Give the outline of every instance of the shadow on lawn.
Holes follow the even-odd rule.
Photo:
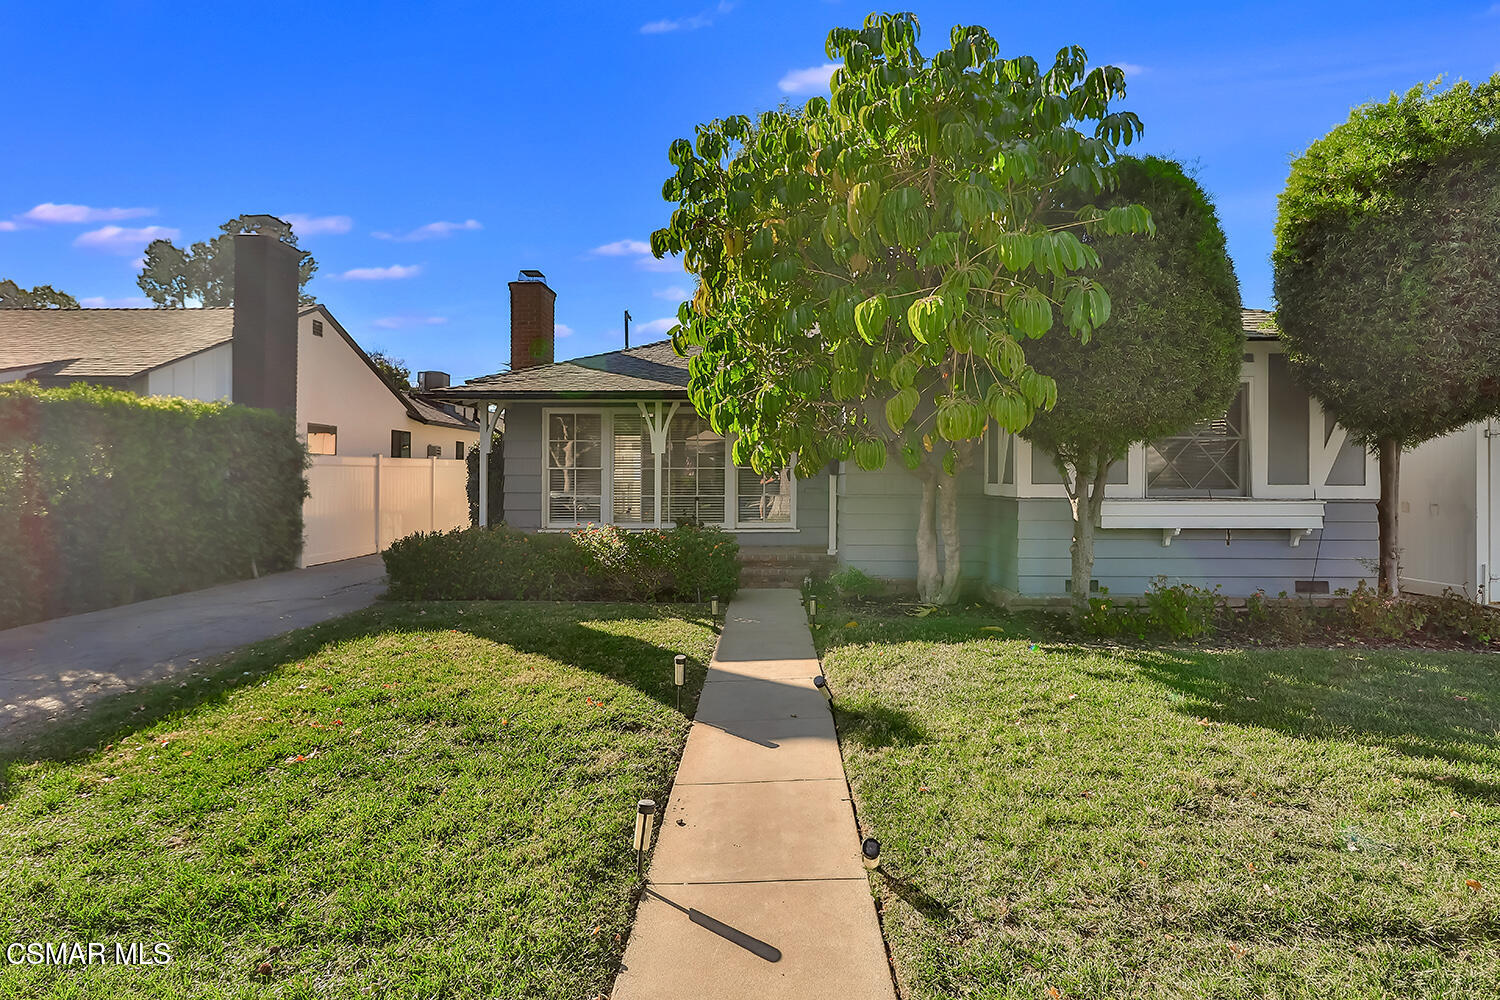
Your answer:
[[[222,705],[233,691],[260,683],[292,663],[311,657],[333,645],[394,632],[461,632],[508,646],[521,653],[542,655],[636,688],[664,706],[676,710],[672,660],[677,651],[631,637],[610,634],[591,625],[658,616],[714,628],[708,616],[680,606],[571,605],[583,613],[566,615],[554,604],[435,602],[422,604],[389,603],[256,643],[225,657],[199,675],[176,674],[135,691],[108,696],[79,709],[57,724],[24,731],[16,738],[0,741],[0,803],[12,797],[11,767],[20,761],[69,761],[85,757],[131,733],[146,730],[177,714]],[[690,655],[681,713],[691,719],[706,670],[706,664]]]
[[[1119,660],[1179,694],[1174,709],[1192,717],[1270,729],[1305,740],[1349,740],[1393,750],[1417,761],[1494,768],[1500,759],[1500,739],[1496,739],[1495,705],[1500,701],[1500,673],[1493,658],[1469,654],[1436,655],[1417,652],[1374,653],[1356,650],[1306,649],[1197,652],[1172,649],[1115,651]],[[1409,776],[1438,783],[1462,795],[1492,804],[1500,802],[1500,783],[1472,780],[1438,769],[1413,770]]]

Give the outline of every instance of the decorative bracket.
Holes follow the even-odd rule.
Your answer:
[[[1289,545],[1294,548],[1299,547],[1303,539],[1311,535],[1313,528],[1293,528],[1289,530]]]
[[[1162,537],[1161,544],[1164,548],[1170,546],[1172,539],[1181,534],[1182,527],[1172,527],[1170,528],[1162,528]]]

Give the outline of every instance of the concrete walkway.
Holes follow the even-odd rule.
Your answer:
[[[385,572],[380,556],[373,555],[19,627],[0,632],[0,737],[47,721],[104,695],[133,689],[249,643],[316,623],[368,606],[383,592]]]
[[[820,670],[797,590],[746,589],[731,602],[654,851],[648,882],[614,990],[615,1000],[735,1000],[819,998],[894,1000],[894,989],[868,883],[831,714],[812,681]]]

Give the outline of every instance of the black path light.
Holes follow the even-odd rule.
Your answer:
[[[710,597],[711,609],[711,621],[717,623],[719,615],[719,606],[720,598],[715,595]]]
[[[879,865],[880,844],[877,839],[870,837],[863,841],[862,847],[863,865],[868,870],[875,870]]]
[[[817,612],[817,602],[815,597],[809,596],[807,600],[807,607],[809,619],[815,623]]]
[[[676,707],[680,712],[681,704],[681,693],[685,680],[686,655],[677,653],[674,657],[674,680],[676,687]]]
[[[637,857],[637,874],[639,879],[643,874],[643,856],[649,844],[652,832],[656,807],[655,801],[651,799],[643,799],[638,801],[634,835],[634,845]]]
[[[830,704],[833,700],[831,690],[825,677],[820,674],[814,678],[814,685]]]

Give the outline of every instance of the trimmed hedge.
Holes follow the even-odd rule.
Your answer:
[[[416,533],[394,542],[383,554],[390,584],[388,597],[400,600],[601,600],[701,602],[715,595],[727,600],[738,587],[738,543],[723,530],[685,525],[666,530],[625,531],[609,526],[591,527],[564,534],[527,534],[502,525],[488,528],[470,527],[435,533]]]
[[[144,397],[120,390],[81,385],[52,389],[21,382],[0,385],[0,584],[0,627],[118,605],[294,567],[301,549],[307,456],[290,419],[266,410],[164,397]]]

